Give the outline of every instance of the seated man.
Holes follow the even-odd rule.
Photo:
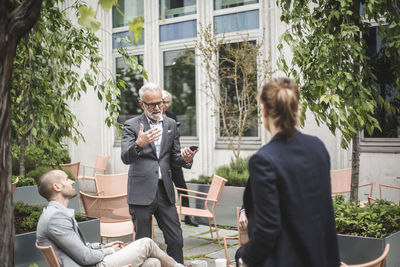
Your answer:
[[[139,266],[161,266],[165,267],[176,266],[185,266],[176,262],[164,252],[149,238],[144,238],[136,241],[124,247],[122,242],[116,241],[102,246],[100,243],[87,243],[79,228],[74,216],[74,210],[67,208],[70,199],[77,195],[74,186],[74,181],[69,179],[65,172],[58,170],[51,170],[40,177],[38,183],[38,188],[40,195],[50,201],[40,217],[37,228],[37,241],[39,245],[44,246],[51,245],[61,266],[69,267],[76,266],[124,266],[130,264],[134,267]]]

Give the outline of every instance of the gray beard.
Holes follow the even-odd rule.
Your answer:
[[[145,113],[147,117],[153,120],[158,122],[160,120],[161,116],[161,112],[157,114],[153,114],[150,112],[146,110],[145,109]]]

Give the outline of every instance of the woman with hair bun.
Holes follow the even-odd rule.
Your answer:
[[[243,202],[248,221],[249,242],[238,250],[236,256],[239,266],[288,267],[336,267],[340,265],[334,216],[331,194],[330,175],[330,160],[329,155],[323,143],[316,137],[303,134],[296,129],[299,115],[299,96],[298,87],[293,80],[286,78],[277,78],[264,85],[259,96],[259,101],[262,107],[262,115],[264,127],[269,131],[272,137],[271,141],[252,156],[249,162],[249,171],[250,175],[244,195]]]

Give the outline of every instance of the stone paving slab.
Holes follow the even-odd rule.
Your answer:
[[[207,261],[209,267],[215,266],[215,259],[220,258],[225,258],[225,251],[223,245],[223,236],[237,236],[237,230],[221,229],[219,227],[219,233],[221,241],[221,246],[218,246],[217,242],[216,233],[214,231],[213,233],[214,238],[211,238],[209,226],[207,225],[200,225],[197,227],[186,225],[183,222],[182,227],[182,233],[184,240],[184,256],[186,264],[192,260],[203,260]],[[155,224],[154,235],[154,240],[159,244],[161,248],[165,250],[166,246],[164,243],[164,239],[161,231]],[[230,259],[233,260],[238,246],[237,240],[228,240],[228,254]],[[212,227],[213,231],[216,230]]]

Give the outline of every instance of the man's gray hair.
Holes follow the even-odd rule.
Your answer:
[[[158,84],[152,83],[148,83],[146,84],[145,84],[140,88],[139,93],[140,99],[143,100],[143,98],[145,91],[149,90],[150,91],[155,91],[160,90],[158,91],[162,92],[162,90]]]
[[[166,97],[170,97],[170,101],[172,101],[172,97],[170,93],[168,91],[164,90],[162,90],[162,98],[165,99]]]

